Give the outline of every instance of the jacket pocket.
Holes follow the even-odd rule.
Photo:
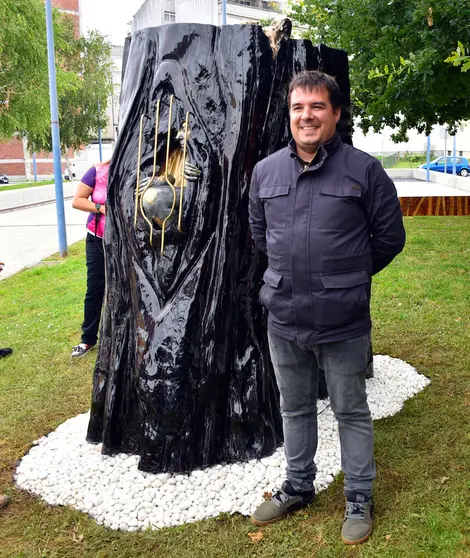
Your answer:
[[[355,188],[353,183],[345,185],[322,184],[318,186],[318,192],[313,209],[313,221],[317,228],[323,228],[341,230],[345,230],[358,227],[364,223],[365,219],[362,200],[362,192],[359,186]]]
[[[347,185],[335,185],[333,186],[324,184],[319,186],[318,190],[320,194],[330,196],[344,198],[360,198],[362,194],[362,190],[360,186],[357,186],[353,184]]]
[[[287,200],[290,189],[290,185],[280,185],[262,186],[258,192],[258,197],[263,203],[267,228],[272,229],[286,228],[288,207]]]
[[[263,276],[264,285],[261,287],[259,295],[260,301],[265,307],[269,309],[270,303],[275,295],[274,290],[279,289],[282,279],[282,275],[274,270],[268,266]]]
[[[365,319],[369,316],[370,285],[370,277],[365,269],[321,275],[320,278],[323,289],[313,291],[313,298],[315,322],[318,328],[322,330],[338,329]]]

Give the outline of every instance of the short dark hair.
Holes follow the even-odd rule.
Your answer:
[[[327,90],[330,102],[334,110],[341,107],[341,93],[338,85],[334,77],[323,72],[315,70],[313,71],[303,71],[295,75],[291,81],[289,86],[287,102],[290,110],[291,95],[294,90],[299,88],[309,91],[321,89]]]

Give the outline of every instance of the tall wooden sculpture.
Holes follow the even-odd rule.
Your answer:
[[[348,69],[346,53],[288,38],[288,33],[278,33],[272,45],[260,26],[250,25],[216,27],[207,25],[177,24],[138,31],[128,46],[122,93],[122,128],[111,166],[105,239],[107,292],[102,321],[100,346],[95,372],[88,441],[102,442],[104,453],[129,452],[141,455],[140,468],[151,472],[184,471],[221,462],[245,460],[270,454],[283,441],[277,392],[268,354],[265,313],[257,298],[265,265],[264,256],[253,249],[248,226],[248,195],[251,173],[256,162],[285,145],[289,138],[286,98],[288,83],[295,72],[306,69],[321,69],[336,76],[343,92],[345,105],[341,127],[344,140],[350,142]]]

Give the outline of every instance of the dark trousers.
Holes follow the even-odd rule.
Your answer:
[[[87,286],[86,296],[84,303],[84,320],[82,326],[82,342],[89,345],[96,345],[98,333],[105,288],[105,272],[103,242],[100,238],[87,233],[86,244]]]

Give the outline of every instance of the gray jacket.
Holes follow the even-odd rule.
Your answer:
[[[383,169],[379,161],[369,155],[341,142],[337,132],[328,143],[320,147],[313,162],[307,168],[297,155],[294,142],[258,163],[253,170],[250,193],[249,219],[254,243],[268,255],[268,267],[263,277],[264,283],[260,292],[260,299],[269,311],[268,328],[276,335],[306,345],[351,339],[367,333],[371,329],[370,310],[371,277],[389,264],[404,247],[405,235],[400,206],[395,186]]]

